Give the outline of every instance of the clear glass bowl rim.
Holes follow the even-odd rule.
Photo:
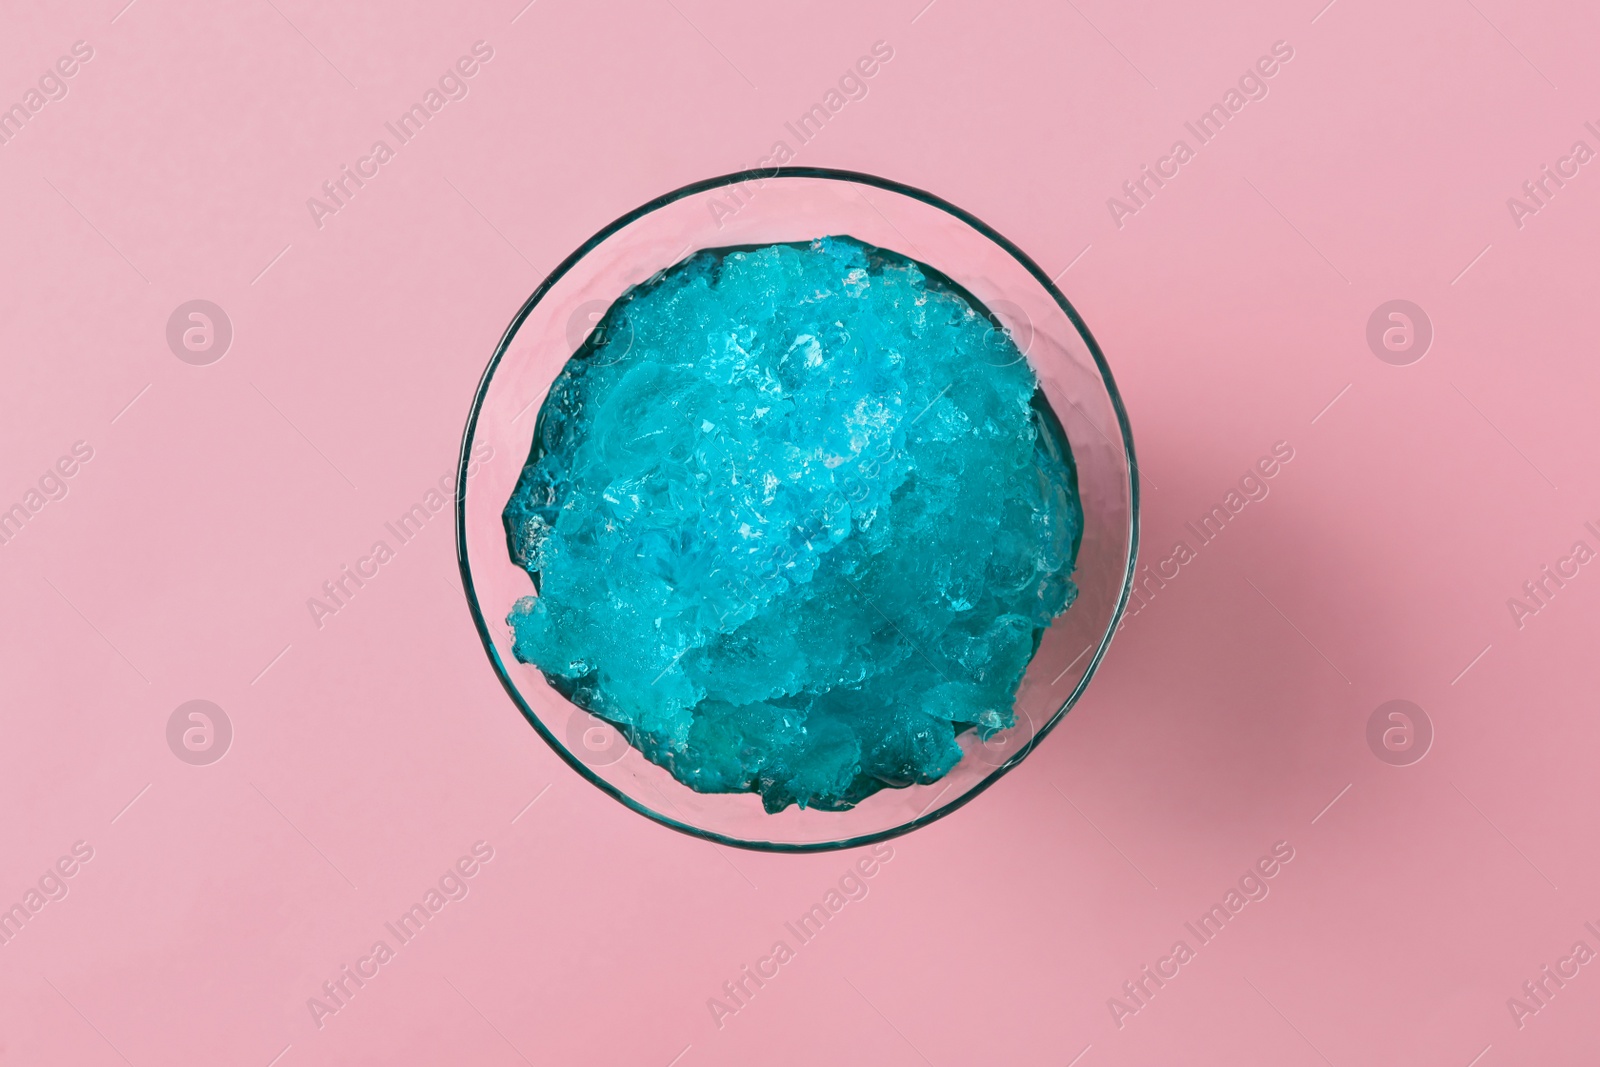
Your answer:
[[[749,850],[788,853],[815,853],[859,847],[902,836],[949,815],[984,792],[1019,763],[1047,736],[1079,699],[1093,677],[1126,610],[1136,572],[1140,527],[1140,486],[1132,433],[1125,406],[1103,353],[1084,320],[1047,274],[1018,246],[971,213],[925,190],[867,173],[833,168],[780,166],[734,172],[690,183],[653,199],[607,224],[567,257],[536,287],[506,328],[477,387],[463,434],[455,490],[455,528],[458,565],[473,622],[498,679],[526,720],[557,755],[587,781],[637,814],[691,837]],[[495,646],[475,590],[467,548],[465,495],[468,487],[468,460],[478,418],[494,374],[522,324],[544,296],[576,264],[614,234],[647,214],[689,196],[731,185],[787,178],[830,180],[865,185],[909,197],[947,213],[995,243],[1032,275],[1068,317],[1093,357],[1116,416],[1128,469],[1130,527],[1127,563],[1116,608],[1084,674],[1059,707],[1023,747],[963,794],[903,824],[850,838],[815,842],[765,842],[733,837],[680,821],[646,806],[602,778],[567,750],[532,710],[516,686]]]

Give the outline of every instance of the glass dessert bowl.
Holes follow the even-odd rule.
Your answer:
[[[1131,587],[1139,505],[1129,426],[1109,371],[1087,328],[1048,278],[1020,250],[974,217],[922,191],[866,175],[801,167],[712,178],[665,195],[609,225],[554,270],[511,321],[480,384],[465,431],[457,491],[457,551],[471,613],[497,675],[527,720],[576,771],[632,809],[683,832],[743,847],[800,852],[855,846],[906,832],[953,811],[1022,760],[1081,695],[1111,638]],[[1041,565],[1049,605],[1028,629],[1026,604],[996,602],[995,564],[963,579],[979,593],[944,593],[940,619],[990,611],[992,628],[962,642],[1008,646],[1009,678],[1021,677],[1013,708],[1001,707],[980,663],[971,676],[929,644],[923,611],[873,568],[885,558],[883,526],[868,534],[874,508],[909,530],[893,510],[937,475],[880,485],[913,439],[931,473],[947,440],[974,442],[1025,408],[1009,477],[1038,478],[1046,499],[1071,502]],[[762,458],[776,529],[796,529],[766,567],[738,572],[742,537],[763,537],[764,514],[742,527],[694,502],[686,529],[702,563],[689,566],[670,534],[684,484],[606,494],[640,450],[692,458],[699,486],[726,466],[736,487],[743,458],[772,442],[727,421],[737,409],[766,419],[770,396],[794,423],[824,427],[797,452],[782,428],[776,452],[822,456],[808,468]],[[738,628],[765,608],[841,618],[837,651],[812,623],[802,643],[816,662],[839,650],[846,682],[799,686],[793,665],[772,660],[772,625]],[[652,422],[653,390],[640,388],[696,362],[715,364],[732,345],[736,397],[702,397]],[[837,791],[811,792],[761,770],[760,791],[699,792],[679,779],[730,789],[727,767],[747,760],[806,781],[805,758],[839,761],[841,747],[861,756]],[[771,348],[753,386],[742,346],[768,343],[748,309],[763,290],[759,268],[773,272],[777,304],[835,304],[808,319],[782,319],[781,343],[800,353],[792,362]],[[730,713],[724,690],[758,691],[768,662],[778,696],[739,706],[740,728],[685,726],[684,699]],[[681,586],[715,638],[739,631],[744,660],[685,637],[677,602]],[[589,418],[598,442],[586,455],[613,462],[587,487],[551,463],[571,456]],[[708,355],[677,357],[669,303],[688,277],[696,287],[678,306],[708,333],[685,338]],[[1007,517],[957,516],[974,531],[998,527],[997,545],[1030,526],[1006,498]],[[944,493],[990,501],[970,474],[945,475]],[[639,430],[603,408],[626,380]],[[804,272],[807,254],[839,261],[833,285]],[[890,715],[881,707],[902,669],[911,706]],[[750,746],[781,747],[788,722],[803,739],[790,762]],[[716,286],[746,301],[726,323],[717,321]],[[650,645],[659,634],[663,647],[642,649],[633,680],[615,670],[633,645]],[[881,757],[884,747],[926,754],[920,771]],[[642,551],[668,580],[627,578]],[[985,417],[980,385],[992,378],[1005,386]],[[877,424],[861,415],[881,399],[861,381],[887,381]],[[949,350],[895,344],[908,328]],[[624,538],[618,569],[607,567],[605,536]],[[872,440],[872,425],[896,425],[894,443]],[[613,530],[644,515],[645,538]],[[859,313],[875,300],[886,309],[881,321]],[[961,570],[959,540],[940,550]],[[1076,562],[1061,565],[1063,537],[1071,540]],[[1039,440],[1034,470],[1026,470],[1028,442]],[[867,736],[881,720],[896,738]],[[813,601],[782,606],[788,590]],[[814,378],[837,365],[836,381]],[[947,364],[929,378],[936,354]]]

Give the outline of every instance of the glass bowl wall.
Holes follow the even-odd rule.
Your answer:
[[[585,778],[635,811],[681,831],[737,846],[783,851],[811,851],[854,846],[904,833],[952,812],[1020,762],[1080,697],[1112,636],[1129,593],[1136,547],[1138,498],[1129,425],[1108,368],[1088,330],[1060,292],[1026,255],[976,218],[927,193],[868,175],[800,167],[711,178],[663,196],[606,227],[558,267],[517,312],[480,382],[464,435],[457,489],[457,550],[469,606],[493,667],[517,707],[548,744]],[[649,762],[612,727],[555,693],[535,667],[516,661],[506,617],[517,599],[534,593],[531,578],[510,560],[501,514],[529,453],[539,409],[554,378],[609,305],[629,289],[701,249],[798,241],[844,234],[933,266],[964,287],[999,319],[1029,360],[1069,440],[1076,461],[1085,525],[1075,576],[1080,597],[1047,631],[1017,694],[1017,725],[982,744],[971,731],[958,738],[966,755],[946,777],[929,785],[884,789],[845,812],[790,809],[769,815],[755,794],[698,794]],[[607,351],[625,359],[627,338],[613,338]]]

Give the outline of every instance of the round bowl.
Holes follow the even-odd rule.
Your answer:
[[[546,743],[586,780],[638,813],[684,833],[743,848],[798,852],[854,847],[902,834],[952,813],[1020,763],[1080,698],[1113,636],[1133,582],[1139,494],[1130,427],[1110,370],[1084,322],[1046,274],[1020,249],[973,215],[917,188],[864,174],[812,168],[777,168],[709,178],[661,196],[604,227],[551,273],[512,318],[480,382],[464,431],[456,494],[457,553],[467,601],[491,664],[514,704]],[[965,755],[950,773],[932,784],[882,789],[845,812],[791,808],[769,815],[755,794],[707,794],[694,791],[642,756],[615,728],[557,694],[537,668],[514,658],[507,616],[518,599],[535,593],[530,575],[511,561],[501,515],[529,453],[540,407],[555,377],[612,303],[625,292],[701,249],[807,240],[828,235],[847,235],[937,268],[988,308],[1026,355],[1069,440],[1075,459],[1085,524],[1074,577],[1079,597],[1046,631],[1017,693],[1015,726],[982,742],[971,730],[958,738]]]

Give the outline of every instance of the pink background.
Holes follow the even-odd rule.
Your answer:
[[[1506,1003],[1600,924],[1593,702],[1600,580],[1587,565],[1519,628],[1506,602],[1600,523],[1592,323],[1600,178],[1588,164],[1520,227],[1505,202],[1600,124],[1594,13],[1576,2],[1116,4],[728,4],[715,0],[414,4],[97,2],[8,5],[0,28],[0,106],[17,101],[81,39],[95,54],[0,150],[0,509],[19,502],[78,440],[94,454],[0,551],[0,906],[19,900],[79,840],[94,854],[0,951],[0,1062],[88,1064],[1015,1064],[1577,1064],[1595,1056],[1600,969],[1585,966],[1519,1027]],[[537,739],[496,683],[463,606],[447,517],[437,518],[320,630],[305,604],[453,466],[470,395],[502,329],[540,278],[601,225],[666,189],[753,163],[879,39],[895,54],[796,160],[869,171],[931,190],[985,218],[1055,273],[1102,343],[1126,396],[1145,474],[1144,561],[1153,563],[1278,440],[1296,453],[1270,487],[1128,622],[1084,700],[1027,763],[966,809],[893,845],[893,857],[810,944],[785,932],[860,857],[841,853],[795,858],[720,849],[646,822],[582,782]],[[480,839],[494,849],[469,886],[319,1029],[306,1004]],[[494,58],[320,230],[305,204],[480,39]],[[1106,204],[1279,40],[1294,58],[1120,229]],[[1367,747],[1367,718],[1393,697],[1421,705],[1437,735],[1421,762],[1391,767]],[[1422,305],[1436,334],[1421,362],[1392,367],[1367,348],[1367,317],[1395,297]],[[167,349],[168,315],[196,297],[224,307],[235,337],[221,361],[194,367]],[[167,748],[168,716],[197,697],[222,706],[235,734],[223,760],[193,767]],[[1295,855],[1210,945],[1185,930],[1278,841]],[[720,1029],[706,1003],[782,937],[796,954]],[[1182,939],[1198,952],[1138,1013],[1117,1020],[1107,1002]]]

